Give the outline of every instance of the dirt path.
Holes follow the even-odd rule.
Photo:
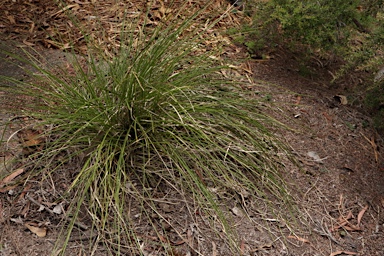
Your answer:
[[[284,132],[280,134],[292,147],[303,169],[299,171],[293,168],[287,175],[287,180],[296,186],[299,192],[296,196],[304,212],[308,213],[309,233],[305,238],[310,242],[294,249],[292,255],[329,255],[333,252],[347,251],[358,255],[384,255],[384,175],[383,140],[372,128],[370,118],[347,105],[343,105],[335,96],[343,93],[343,90],[330,90],[329,85],[330,78],[326,76],[326,71],[319,75],[316,80],[306,79],[298,74],[296,61],[290,55],[276,55],[274,59],[266,62],[255,62],[252,66],[255,79],[264,83],[270,83],[268,89],[276,110],[272,115],[296,130],[292,132]],[[341,227],[337,226],[343,221],[348,224]],[[359,213],[364,216],[359,221]]]

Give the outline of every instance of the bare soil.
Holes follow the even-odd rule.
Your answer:
[[[384,255],[384,170],[383,139],[373,130],[371,119],[361,110],[342,100],[354,80],[354,73],[350,79],[336,86],[330,86],[330,72],[336,67],[331,65],[325,67],[309,66],[310,74],[304,77],[298,67],[300,63],[295,55],[282,50],[271,51],[269,60],[252,60],[248,58],[245,50],[232,45],[224,56],[239,64],[239,74],[252,80],[253,84],[242,89],[255,91],[255,96],[265,99],[264,104],[272,106],[268,113],[292,129],[277,129],[274,133],[289,145],[298,162],[298,167],[288,162],[281,171],[299,208],[299,213],[290,213],[282,206],[282,215],[292,215],[291,222],[286,222],[278,215],[265,215],[264,208],[268,207],[253,199],[225,198],[224,193],[218,193],[218,197],[227,203],[232,210],[227,213],[235,222],[240,244],[244,255]],[[65,193],[79,167],[79,163],[72,163],[69,168],[57,170],[44,180],[33,180],[14,188],[0,191],[0,255],[56,255],[55,244],[64,242],[57,239],[60,231],[68,222],[57,210],[61,204],[64,208],[69,203],[59,197]],[[138,218],[136,225],[142,232],[141,240],[147,255],[162,255],[166,253],[176,255],[203,255],[229,255],[227,246],[216,237],[201,218],[188,218],[186,203],[175,191],[166,190],[167,201],[157,203],[163,218],[151,220],[166,230],[162,237],[168,237],[171,248],[167,253],[158,244],[160,238],[143,219]],[[24,99],[0,90],[0,124],[11,123],[1,139],[10,142],[0,151],[1,163],[0,173],[2,177],[13,172],[27,160],[20,157],[23,153],[15,132],[29,125],[29,118],[22,115]],[[9,17],[12,13],[8,5],[0,5],[2,38],[14,41],[4,41],[3,49],[19,54],[26,43],[44,56],[48,56],[48,62],[66,63],[66,58],[61,51],[47,48],[55,48],[39,29],[35,35],[28,20],[18,21]],[[102,246],[97,235],[81,226],[92,227],[85,213],[70,238],[67,255],[107,255],[107,249]],[[11,62],[0,62],[1,75],[27,80],[29,75],[19,68],[24,65],[8,55],[2,55]],[[29,5],[56,13],[58,9],[48,1],[30,1]],[[39,11],[30,20],[38,20],[43,26],[48,26],[42,18],[37,19]],[[139,211],[137,206],[133,206],[130,213],[135,216]],[[20,12],[27,5],[18,2]],[[47,231],[46,236],[37,236],[43,230]],[[37,228],[34,233],[26,224]],[[122,250],[121,255],[133,255]],[[164,219],[168,220],[171,224],[164,223]],[[240,211],[246,211],[247,216]]]
[[[265,62],[257,62],[252,64],[253,77],[258,81],[266,82],[275,108],[274,116],[295,130],[291,132],[283,131],[280,135],[292,148],[301,164],[302,170],[298,171],[293,168],[287,176],[287,181],[293,184],[299,191],[298,203],[303,207],[302,211],[308,213],[309,229],[312,233],[306,237],[311,243],[295,249],[293,255],[329,255],[336,252],[346,251],[359,255],[384,255],[383,215],[384,199],[384,175],[382,146],[383,140],[372,127],[370,118],[359,110],[341,102],[340,97],[348,95],[348,88],[351,84],[336,86],[330,84],[331,78],[327,69],[312,68],[314,78],[305,78],[299,74],[297,58],[293,54],[281,52],[273,55],[273,59]],[[361,229],[353,231],[346,227],[336,230],[330,231],[336,227],[342,218],[344,221],[351,212],[350,224],[360,226]],[[367,209],[359,225],[358,215],[366,208]]]

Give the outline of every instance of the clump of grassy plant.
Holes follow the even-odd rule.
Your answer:
[[[96,231],[111,251],[133,255],[138,252],[143,255],[140,233],[137,229],[138,216],[147,221],[157,235],[163,234],[163,229],[154,223],[153,213],[166,222],[157,206],[159,192],[175,191],[185,203],[191,218],[206,218],[215,232],[225,232],[229,247],[235,255],[239,250],[236,232],[224,210],[229,206],[215,194],[220,190],[233,195],[245,193],[269,204],[273,199],[285,204],[289,196],[284,184],[279,175],[279,153],[284,153],[284,146],[277,141],[267,127],[272,127],[276,122],[262,113],[258,100],[249,93],[238,88],[233,81],[225,80],[218,71],[226,67],[218,65],[206,54],[198,53],[199,36],[189,29],[193,18],[177,26],[160,27],[151,34],[138,37],[129,31],[122,34],[122,42],[114,58],[93,50],[84,64],[78,58],[72,63],[73,75],[58,74],[35,65],[39,69],[41,82],[23,85],[24,92],[38,96],[41,100],[30,115],[41,121],[39,125],[49,127],[43,136],[49,139],[43,151],[36,153],[36,164],[40,161],[55,163],[59,155],[64,153],[60,165],[66,165],[72,158],[82,163],[68,193],[72,202],[68,211],[74,218],[68,229],[70,233],[81,209],[85,206]],[[219,231],[216,222],[208,217],[216,215],[222,226]],[[53,164],[43,168],[51,171],[58,167]],[[166,242],[160,241],[163,247],[168,250]],[[70,239],[68,234],[64,247]]]

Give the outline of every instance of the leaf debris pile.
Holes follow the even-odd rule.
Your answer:
[[[41,45],[47,48],[66,49],[73,49],[84,54],[88,48],[87,42],[93,42],[94,46],[107,52],[112,52],[119,47],[122,33],[130,27],[134,33],[142,33],[141,28],[149,29],[172,22],[186,19],[199,10],[203,10],[202,15],[199,16],[191,29],[208,30],[204,42],[206,50],[221,45],[231,45],[230,40],[216,31],[240,25],[242,17],[242,12],[232,8],[228,1],[220,0],[214,0],[205,8],[206,1],[164,1],[160,0],[154,1],[145,1],[141,0],[131,1],[99,1],[91,0],[87,1],[65,0],[57,4],[49,0],[33,0],[29,1],[19,0],[4,0],[0,5],[0,33],[4,35],[6,40],[15,40],[23,42],[24,46],[32,46]],[[222,17],[215,27],[215,31],[208,28],[208,24],[220,17]]]

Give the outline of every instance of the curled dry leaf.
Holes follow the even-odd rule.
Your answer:
[[[23,218],[26,218],[30,210],[30,205],[31,205],[29,201],[24,205],[24,206],[20,213],[21,216],[23,216]]]
[[[3,209],[2,199],[1,201],[0,199],[0,223],[4,223],[2,222],[4,221],[3,216],[5,216]]]
[[[16,21],[14,16],[12,15],[7,15],[7,17],[11,24],[16,24]]]
[[[174,207],[171,207],[173,206],[167,203],[159,203],[160,210],[161,208],[165,213],[169,213],[174,211]]]
[[[39,237],[45,237],[47,233],[47,229],[45,228],[33,226],[33,225],[26,223],[25,225],[28,229]]]
[[[243,215],[242,210],[241,212],[241,208],[240,210],[239,208],[235,206],[235,208],[234,206],[231,210],[235,216],[236,215],[238,217],[242,217]]]
[[[245,244],[244,240],[241,240],[240,249],[240,255],[244,255],[245,253]]]
[[[343,95],[336,95],[333,97],[343,105],[347,105],[348,103],[347,97]]]
[[[27,129],[23,130],[18,133],[18,137],[19,137],[22,143],[23,147],[30,147],[37,146],[43,143],[44,141],[39,132],[35,130],[31,129]]]
[[[364,214],[368,208],[368,205],[366,205],[359,213],[357,219],[357,225],[360,226],[361,220]]]
[[[322,160],[317,153],[313,151],[309,151],[308,153],[307,151],[307,156],[311,157],[313,160],[313,161],[317,162],[321,162]]]
[[[272,248],[273,247],[273,243],[266,243],[268,244],[264,244],[259,246],[255,249],[254,249],[250,252],[255,252],[264,250],[268,250]]]
[[[18,224],[23,224],[24,223],[22,218],[21,217],[20,215],[18,218],[10,218],[10,221],[15,223]]]
[[[63,208],[61,204],[59,204],[55,206],[52,211],[53,212],[57,214],[61,214],[63,212]]]
[[[217,256],[217,249],[216,245],[212,240],[211,244],[212,242],[212,256]]]
[[[295,239],[302,242],[310,244],[310,241],[304,238],[295,236],[289,236],[286,238]]]
[[[35,46],[35,44],[31,42],[28,42],[28,41],[24,39],[23,42],[25,45],[31,47],[31,46]]]
[[[301,101],[301,97],[302,96],[298,95],[294,104],[297,105],[299,105]]]
[[[0,185],[4,185],[10,182],[16,177],[25,171],[21,168],[14,171],[14,172],[6,177],[1,181],[0,180]]]
[[[44,205],[40,205],[38,210],[36,211],[40,212],[44,211],[46,209]]]
[[[44,139],[39,131],[32,129],[25,129],[18,132],[17,135],[22,145],[23,149],[22,151],[23,155],[29,155],[36,152],[40,151],[43,149]]]
[[[24,171],[25,170],[21,168],[16,170],[15,171],[6,177],[2,180],[0,182],[0,192],[5,192],[13,188],[14,188],[14,186],[11,188],[2,188],[9,183],[15,178],[19,175],[23,173]]]
[[[330,256],[334,256],[343,254],[352,255],[357,255],[359,254],[355,252],[345,251],[338,251],[331,253]]]
[[[351,211],[349,211],[347,216],[341,216],[338,218],[338,222],[337,225],[336,225],[329,230],[332,232],[336,231],[341,227],[349,231],[361,231],[361,227],[360,229],[359,225],[353,225],[349,220],[354,218],[354,217]],[[361,218],[362,217],[365,211],[363,208],[364,212],[362,211],[358,214],[361,214]]]
[[[30,189],[31,189],[32,185],[33,184],[29,184],[27,185],[26,185],[16,201],[16,202],[21,200],[24,199],[25,196]]]

